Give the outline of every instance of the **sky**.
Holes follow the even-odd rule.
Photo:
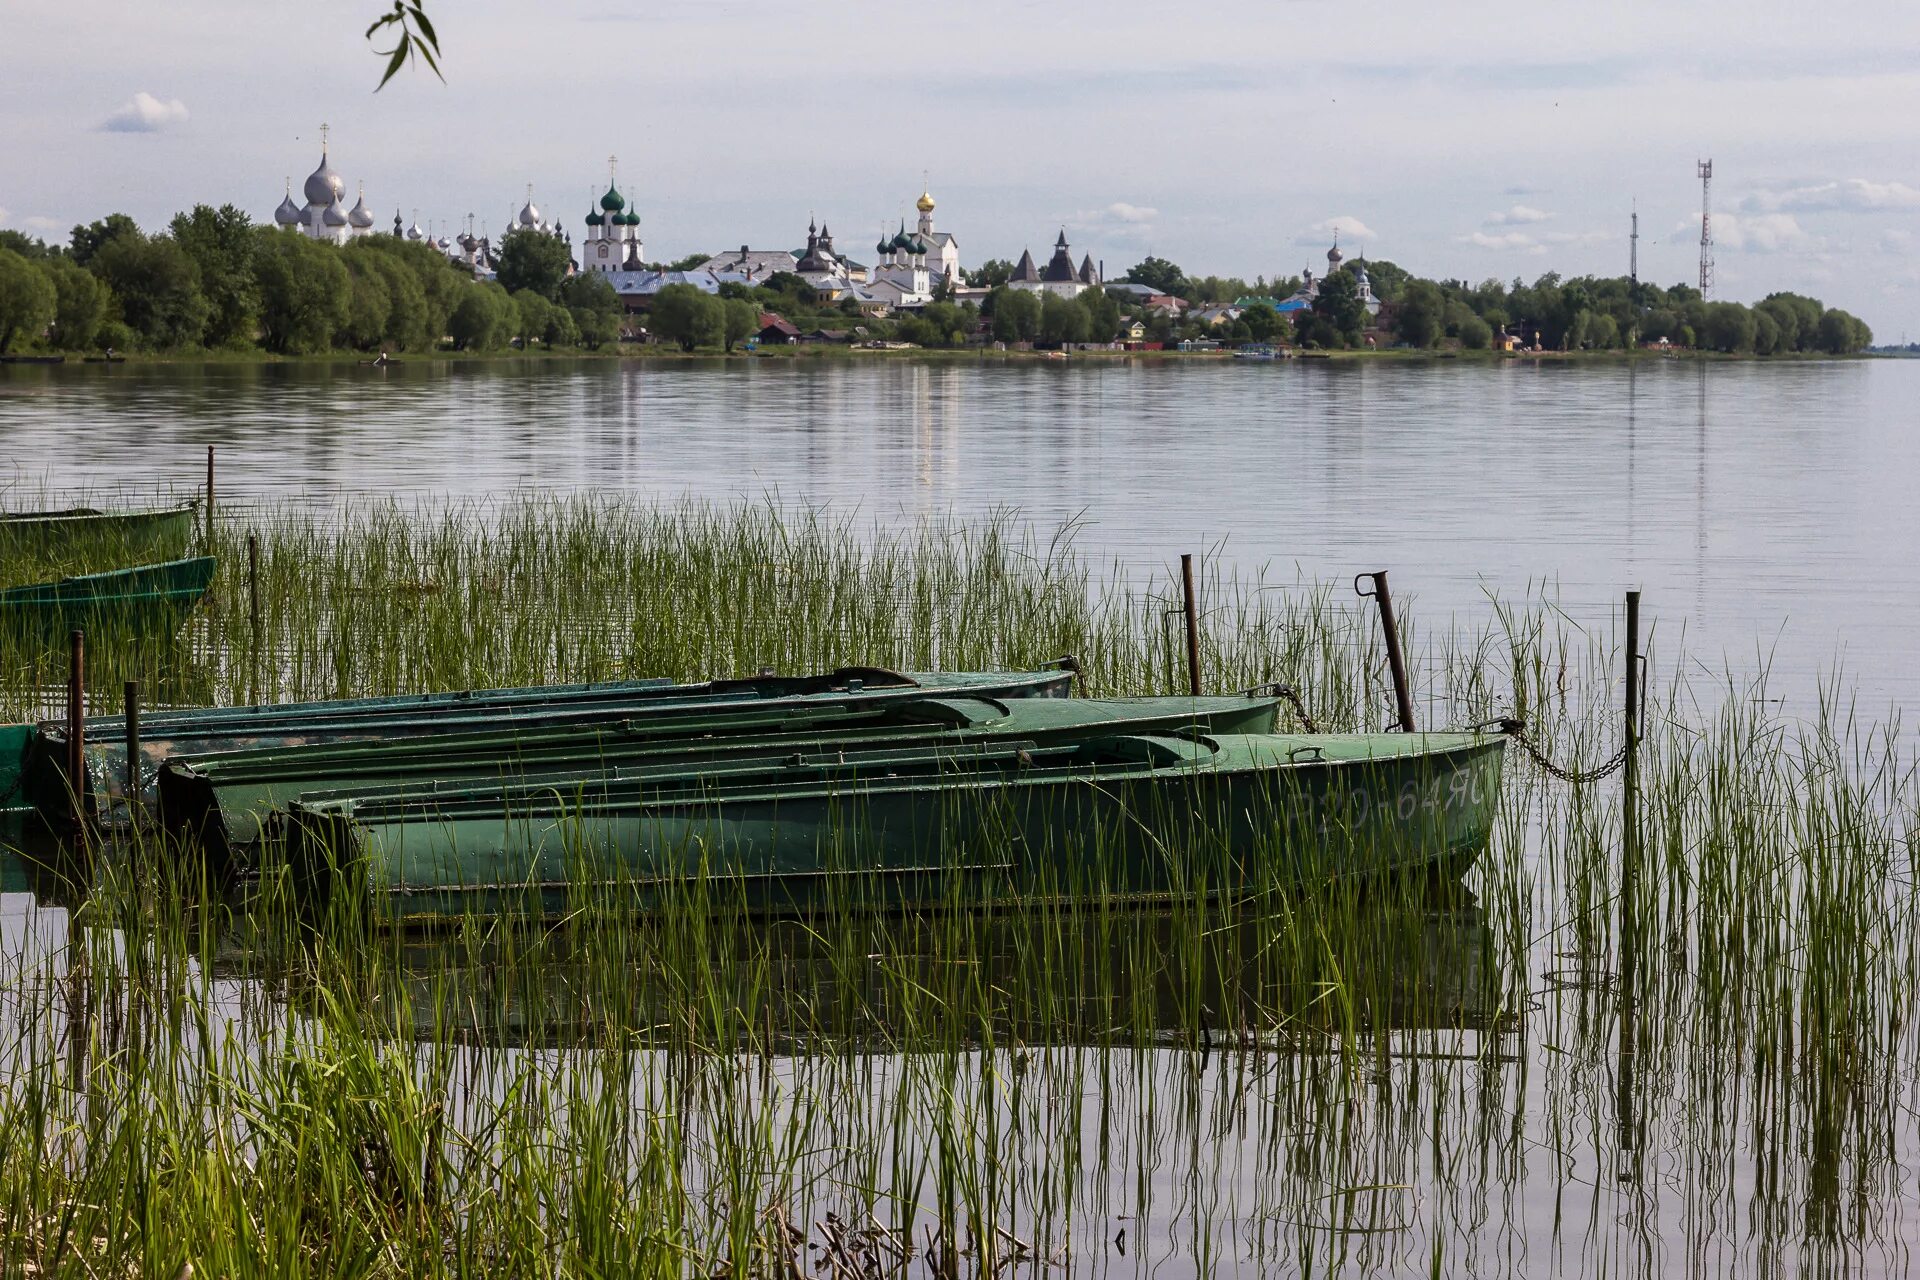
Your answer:
[[[121,210],[151,229],[193,203],[236,203],[262,220],[318,163],[320,124],[330,124],[333,165],[389,226],[395,211],[454,229],[469,212],[496,234],[527,193],[580,235],[590,193],[604,189],[612,154],[654,260],[738,246],[797,248],[812,215],[856,258],[929,187],[968,267],[1030,249],[1043,261],[1059,231],[1114,276],[1150,253],[1197,273],[1276,277],[1323,265],[1330,241],[1435,278],[1625,273],[1630,213],[1638,202],[1640,275],[1665,285],[1697,278],[1701,158],[1713,159],[1717,297],[1750,302],[1779,289],[1809,293],[1866,319],[1879,341],[1920,340],[1920,5],[1758,0],[1501,4],[1165,3],[748,3],[741,0],[426,0],[441,37],[445,83],[417,68],[374,93],[381,67],[363,34],[386,0],[174,0],[166,5],[0,0],[0,225],[64,240],[73,223]]]

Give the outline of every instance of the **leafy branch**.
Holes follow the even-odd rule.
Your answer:
[[[376,52],[389,60],[376,92],[383,88],[406,63],[417,57],[444,83],[437,61],[439,50],[436,31],[424,11],[424,0],[394,0],[392,10],[372,23],[366,31],[366,38],[373,44],[377,34],[386,29],[395,39],[394,47],[389,50],[376,48]]]

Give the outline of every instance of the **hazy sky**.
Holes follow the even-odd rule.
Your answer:
[[[1507,4],[1133,3],[963,4],[428,0],[441,32],[447,83],[416,70],[375,95],[379,66],[361,35],[383,0],[181,0],[157,4],[0,1],[0,224],[63,239],[72,223],[119,209],[152,227],[193,202],[237,202],[263,220],[318,161],[318,125],[331,123],[335,166],[389,224],[395,210],[452,223],[471,211],[497,232],[528,184],[575,229],[617,152],[622,188],[636,201],[650,258],[732,246],[795,247],[813,212],[856,257],[929,183],[967,264],[1049,247],[1059,229],[1115,275],[1150,251],[1198,273],[1273,274],[1320,266],[1333,224],[1344,244],[1427,275],[1468,277],[1625,272],[1629,208],[1639,199],[1641,275],[1667,284],[1697,275],[1698,157],[1713,158],[1719,296],[1750,301],[1776,289],[1803,290],[1862,315],[1885,342],[1920,330],[1920,4],[1726,0]]]

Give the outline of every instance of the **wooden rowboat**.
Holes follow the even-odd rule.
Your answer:
[[[965,693],[868,702],[845,699],[799,707],[743,707],[720,715],[705,711],[520,732],[492,729],[471,733],[170,758],[158,773],[159,806],[164,826],[175,839],[195,842],[223,864],[243,860],[271,815],[301,798],[355,799],[501,783],[566,785],[585,776],[620,778],[662,768],[703,768],[712,774],[760,768],[795,755],[989,743],[1009,739],[1048,744],[1143,731],[1272,732],[1277,722],[1278,700],[1243,696],[1140,698],[1113,700],[1050,698],[999,699]]]
[[[211,557],[196,557],[107,572],[66,577],[55,581],[0,591],[0,649],[10,644],[33,649],[59,646],[74,629],[105,636],[160,640],[172,637],[211,587],[217,561]]]
[[[642,722],[652,718],[735,717],[748,711],[779,716],[814,715],[946,692],[999,698],[1062,697],[1069,691],[1072,671],[905,673],[870,667],[849,667],[809,676],[768,675],[680,684],[662,679],[461,691],[376,698],[162,712],[141,717],[140,800],[150,800],[157,768],[172,757],[195,759],[226,752],[385,741],[459,732],[530,733],[570,726]],[[61,722],[39,724],[23,761],[26,792],[49,821],[64,822],[70,813],[72,789],[67,776],[67,729]],[[88,809],[101,816],[126,799],[125,723],[119,716],[90,719],[85,729]]]
[[[1113,896],[1128,900],[1243,894],[1262,887],[1408,874],[1459,875],[1487,844],[1497,805],[1504,739],[1477,734],[1324,735],[1136,733],[1057,745],[1007,740],[859,753],[830,751],[721,771],[697,763],[638,770],[634,775],[294,802],[288,808],[285,856],[296,881],[314,896],[398,922],[478,912],[555,914],[610,897],[644,908],[688,897],[780,912],[840,903],[907,909]]]
[[[132,510],[102,510],[86,507],[47,511],[0,513],[0,559],[22,558],[34,562],[74,564],[84,560],[94,563],[144,564],[175,559],[183,555],[194,528],[197,499],[170,506]]]

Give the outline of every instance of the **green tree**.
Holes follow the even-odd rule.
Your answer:
[[[11,250],[0,249],[0,354],[8,351],[17,337],[30,343],[38,338],[55,320],[57,297],[54,282],[39,264]]]
[[[510,335],[519,340],[524,349],[530,349],[534,342],[544,334],[548,326],[551,312],[557,307],[532,288],[524,288],[510,295],[514,310]]]
[[[590,350],[597,350],[607,342],[617,341],[619,332],[617,315],[586,307],[573,307],[566,312],[570,319],[575,337],[581,345]]]
[[[335,344],[362,350],[376,350],[386,338],[391,317],[392,297],[386,280],[365,256],[349,257],[341,255],[350,277],[345,321],[335,337]]]
[[[1102,288],[1092,288],[1081,293],[1075,301],[1086,310],[1088,317],[1087,341],[1103,343],[1114,341],[1121,319],[1118,302]]]
[[[146,346],[161,350],[184,348],[201,344],[210,312],[194,262],[174,240],[166,236],[146,237],[136,232],[110,237],[92,256],[91,265],[118,301],[120,316]]]
[[[1839,309],[1831,309],[1824,312],[1816,328],[1814,349],[1833,355],[1854,354],[1872,344],[1872,335],[1869,327],[1851,314]]]
[[[1408,271],[1390,260],[1366,260],[1365,267],[1368,275],[1370,288],[1375,298],[1383,302],[1398,301],[1406,284],[1414,278]]]
[[[556,305],[549,309],[547,325],[541,336],[542,343],[550,349],[576,346],[580,340],[579,330],[570,312]]]
[[[1239,323],[1245,325],[1250,341],[1264,343],[1273,341],[1285,327],[1285,320],[1271,303],[1261,301],[1248,306],[1242,313]]]
[[[721,302],[722,320],[722,342],[725,350],[730,353],[737,344],[759,331],[759,308],[753,303],[743,299],[729,299]]]
[[[1077,299],[1069,299],[1058,294],[1048,293],[1043,296],[1040,323],[1040,339],[1051,344],[1065,344],[1085,342],[1089,331],[1089,319],[1086,309],[1078,304]]]
[[[1028,290],[1017,290],[1003,285],[990,292],[988,303],[992,318],[992,335],[996,340],[1004,342],[1034,341],[1039,335],[1042,313],[1042,304],[1038,295]]]
[[[1149,256],[1129,269],[1124,279],[1130,282],[1145,285],[1161,293],[1183,296],[1188,286],[1187,278],[1178,266],[1165,259]]]
[[[623,308],[615,288],[598,272],[589,272],[566,279],[559,289],[558,300],[568,308],[583,308],[617,315]]]
[[[70,256],[82,266],[91,267],[95,257],[105,246],[113,241],[127,236],[140,237],[142,233],[136,223],[127,215],[116,213],[87,225],[77,225],[72,229]]]
[[[1463,348],[1471,350],[1484,350],[1490,347],[1493,333],[1492,328],[1483,320],[1476,316],[1469,316],[1459,325],[1457,336]]]
[[[33,261],[45,261],[52,258],[66,257],[60,247],[47,245],[44,241],[16,230],[0,229],[0,250],[10,251]]]
[[[347,328],[353,299],[353,286],[340,250],[298,234],[264,226],[255,231],[254,267],[259,293],[263,341],[269,350],[281,353],[319,352],[328,349],[335,334]]]
[[[1773,314],[1767,310],[1757,307],[1753,310],[1754,332],[1754,352],[1762,356],[1772,355],[1780,349],[1781,329]]]
[[[169,227],[171,236],[193,261],[210,311],[204,339],[211,346],[252,345],[256,332],[259,301],[252,259],[256,243],[255,228],[246,212],[228,203],[216,210],[200,203],[188,213],[176,214]]]
[[[414,260],[402,250],[412,247],[389,236],[368,236],[351,241],[342,255],[350,272],[371,282],[377,280],[386,297],[386,321],[379,345],[385,350],[431,350],[444,332],[444,314],[436,315]],[[452,280],[454,272],[438,263],[421,261],[417,267]]]
[[[721,300],[691,285],[673,284],[664,287],[656,294],[651,310],[651,327],[655,333],[680,345],[683,350],[691,351],[700,346],[720,346],[725,338],[724,305]]]
[[[465,351],[484,351],[497,349],[508,341],[517,318],[517,311],[510,296],[503,287],[492,281],[475,282],[456,304],[448,320],[449,332],[457,349]]]
[[[1353,346],[1359,344],[1361,331],[1368,318],[1353,275],[1344,271],[1333,271],[1321,280],[1312,308],[1314,315],[1324,321],[1342,345]]]
[[[516,227],[508,232],[501,242],[497,278],[500,285],[514,295],[529,289],[550,301],[558,299],[561,285],[568,279],[569,251],[565,242],[547,233]]]
[[[1438,342],[1443,330],[1447,304],[1439,288],[1429,281],[1408,279],[1403,286],[1393,312],[1393,325],[1396,336],[1402,341],[1416,348],[1430,348]]]
[[[48,257],[41,263],[55,289],[56,297],[53,331],[54,345],[64,350],[82,350],[90,346],[99,332],[108,300],[108,290],[94,275],[63,255]]]
[[[1751,313],[1744,305],[1732,302],[1713,302],[1707,307],[1705,318],[1700,334],[1702,344],[1714,350],[1727,353],[1745,353],[1753,350],[1757,329]]]
[[[977,269],[963,273],[968,284],[976,288],[995,288],[1005,284],[1010,278],[1014,269],[1014,263],[1004,259],[988,259]]]

